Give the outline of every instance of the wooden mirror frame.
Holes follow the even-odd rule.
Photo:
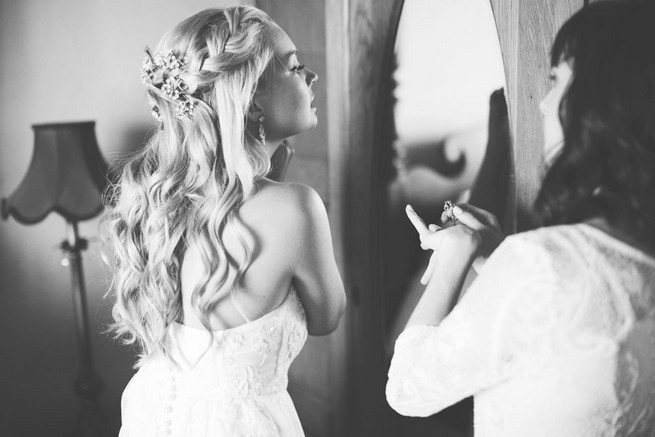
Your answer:
[[[389,432],[384,420],[388,409],[384,393],[386,382],[382,309],[382,296],[374,290],[379,290],[380,223],[379,219],[381,184],[380,176],[381,157],[376,144],[380,137],[375,128],[381,106],[380,93],[389,85],[381,80],[390,68],[396,32],[403,0],[326,0],[327,53],[328,123],[330,217],[338,262],[342,271],[348,295],[348,308],[344,325],[346,348],[343,400],[340,416],[334,435],[351,436],[371,435],[384,436]]]
[[[336,335],[344,346],[336,351],[344,357],[333,370],[336,391],[332,397],[336,415],[334,428],[325,435],[359,436],[364,435],[386,436],[390,432],[385,420],[387,408],[384,392],[388,367],[384,354],[383,300],[380,291],[380,240],[380,213],[384,200],[385,157],[391,152],[380,147],[388,133],[383,122],[390,107],[389,79],[395,41],[403,0],[326,0],[328,125],[330,214],[336,256],[343,274],[349,301],[346,319]],[[533,225],[528,212],[536,194],[543,155],[542,120],[537,105],[548,89],[548,55],[554,34],[565,19],[585,4],[585,0],[490,0],[497,27],[505,69],[515,171],[514,217],[517,231],[528,229]]]

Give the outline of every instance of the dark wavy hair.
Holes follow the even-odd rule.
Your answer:
[[[559,116],[564,134],[564,145],[559,155],[547,172],[535,204],[535,210],[543,225],[554,225],[580,222],[595,217],[603,217],[615,228],[655,249],[655,0],[603,0],[581,9],[564,24],[556,36],[551,53],[551,66],[565,62],[570,63],[573,71],[572,79],[559,107]]]

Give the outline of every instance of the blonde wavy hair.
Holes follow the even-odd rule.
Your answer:
[[[141,358],[160,349],[167,355],[167,331],[172,322],[181,321],[182,309],[180,274],[182,258],[188,246],[198,247],[204,266],[204,276],[192,293],[192,306],[205,327],[210,331],[209,316],[224,294],[217,291],[224,289],[234,292],[251,260],[253,243],[252,237],[238,217],[237,210],[254,193],[256,182],[269,172],[270,160],[258,136],[256,122],[249,122],[248,116],[253,96],[262,90],[273,68],[274,49],[267,30],[273,22],[265,13],[253,7],[244,6],[224,9],[208,9],[188,18],[167,33],[157,45],[156,53],[174,53],[187,59],[179,74],[187,87],[187,98],[194,103],[193,114],[179,118],[176,114],[178,102],[160,88],[162,84],[146,82],[148,100],[159,109],[160,127],[142,150],[127,161],[122,168],[119,182],[107,192],[107,210],[102,221],[104,240],[110,252],[106,258],[114,274],[109,294],[115,296],[112,331],[126,343],[138,345]],[[236,230],[243,250],[239,257],[227,252],[221,235],[227,225]]]

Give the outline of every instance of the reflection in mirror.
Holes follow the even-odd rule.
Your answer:
[[[419,282],[429,255],[420,249],[416,232],[405,216],[404,207],[409,203],[424,218],[438,224],[444,201],[467,202],[476,186],[487,181],[475,181],[484,160],[485,172],[493,174],[495,170],[509,174],[509,132],[507,128],[507,112],[502,90],[505,78],[498,38],[489,0],[405,0],[400,20],[395,47],[396,68],[393,74],[394,125],[395,131],[393,146],[393,176],[387,186],[387,210],[383,220],[383,283],[388,347],[388,357],[392,355],[394,342],[419,299],[424,288]],[[422,435],[443,431],[453,436],[468,435],[471,431],[469,405],[458,405],[429,419],[398,418],[399,432],[403,435]],[[494,211],[503,211],[502,201],[507,190],[505,186],[494,186],[484,192],[482,197],[490,200],[482,206]],[[499,122],[504,143],[498,152],[487,146],[499,130],[494,120]],[[493,197],[494,189],[503,195]],[[493,156],[499,153],[503,154],[500,160]]]

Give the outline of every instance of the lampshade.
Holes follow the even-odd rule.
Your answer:
[[[34,152],[27,173],[14,193],[2,201],[2,216],[4,220],[10,215],[23,224],[32,224],[41,221],[53,210],[71,221],[85,220],[96,216],[102,209],[102,195],[107,183],[107,165],[99,151],[94,130],[95,121],[41,124],[32,125],[35,135]]]

